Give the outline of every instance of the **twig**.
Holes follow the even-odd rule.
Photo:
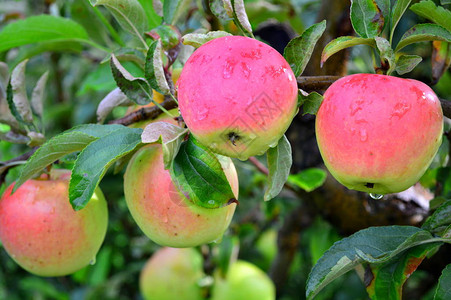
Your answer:
[[[14,167],[18,164],[14,164],[15,162],[24,161],[28,160],[34,153],[39,147],[33,147],[31,150],[19,156],[9,160],[8,161],[0,162],[0,185],[3,184],[7,174],[10,168]]]
[[[298,88],[299,88],[307,92],[311,92],[315,91],[318,92],[322,92],[326,90],[332,83],[341,78],[341,76],[303,76],[297,78]]]

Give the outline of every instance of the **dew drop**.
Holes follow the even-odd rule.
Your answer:
[[[365,129],[361,129],[360,132],[360,140],[363,142],[365,142],[367,139],[368,138],[367,133]]]
[[[384,195],[382,194],[371,193],[369,194],[372,199],[378,200],[382,199]]]
[[[96,257],[94,257],[94,258],[90,260],[89,264],[92,265],[94,265],[96,262]]]
[[[207,109],[209,108],[203,107],[205,108],[201,108],[197,113],[198,120],[200,121],[206,118],[209,110]]]
[[[215,200],[210,200],[209,199],[208,204],[213,205],[216,203]]]

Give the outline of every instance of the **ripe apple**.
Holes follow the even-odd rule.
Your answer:
[[[0,201],[0,238],[6,251],[19,265],[31,273],[41,276],[62,276],[70,274],[88,265],[95,257],[104,239],[107,229],[108,215],[106,202],[101,190],[97,189],[86,207],[79,211],[74,211],[69,202],[68,191],[70,172],[65,170],[60,173],[55,172],[51,175],[51,179],[28,180],[11,196],[11,192],[14,184],[8,187]]]
[[[184,196],[173,184],[169,171],[164,169],[162,147],[158,144],[152,144],[142,148],[134,155],[128,165],[124,178],[124,188],[126,203],[134,219],[143,232],[153,241],[160,245],[180,248],[185,247],[193,247],[220,239],[231,221],[236,207],[235,203],[216,209],[209,209],[198,206]],[[221,157],[220,161],[236,199],[238,195],[238,180],[236,171],[232,161],[226,157]]]
[[[250,156],[263,154],[270,147],[274,147],[288,128],[297,110],[297,96],[298,92],[296,79],[288,63],[276,50],[257,40],[240,36],[228,36],[215,39],[206,43],[200,47],[190,56],[183,69],[178,82],[178,96],[180,112],[187,126],[198,141],[207,146],[214,152],[224,155],[244,160]]]
[[[212,292],[211,300],[273,300],[276,298],[275,293],[275,287],[272,281],[264,272],[254,265],[248,262],[238,260],[230,266],[224,279],[221,277],[219,272],[215,272],[215,281]]]
[[[202,263],[203,263],[202,255],[193,248],[181,248],[183,249],[164,247],[155,252],[146,264],[141,272],[140,279],[140,290],[145,300],[171,300],[176,299],[195,300],[199,300],[203,299],[202,290],[197,282],[204,276]]]
[[[324,95],[324,100],[318,112],[316,120],[316,132],[318,145],[325,164],[333,176],[341,183],[351,189],[377,194],[395,193],[405,190],[419,180],[430,164],[441,143],[443,128],[443,115],[440,103],[434,92],[424,83],[414,80],[374,74],[357,74],[344,77],[332,84]]]

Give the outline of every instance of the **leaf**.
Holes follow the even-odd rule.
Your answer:
[[[25,71],[27,59],[16,66],[12,72],[11,77],[11,82],[10,80],[12,90],[14,106],[21,118],[25,123],[30,124],[33,122],[33,118],[30,104],[28,98],[25,83]]]
[[[249,21],[248,17],[246,13],[244,4],[244,0],[231,0],[232,8],[233,6],[234,19],[236,24],[239,28],[243,30],[244,33],[248,33],[251,34],[252,32],[252,27]]]
[[[136,36],[142,40],[142,35],[148,28],[148,21],[145,13],[143,8],[140,3],[136,0],[90,0],[90,3],[94,6],[104,5],[111,13],[118,22],[123,29]]]
[[[209,0],[209,6],[211,11],[219,20],[228,21],[233,19],[233,10],[230,1],[216,0]]]
[[[444,5],[451,4],[451,0],[440,0],[441,5]]]
[[[89,124],[75,127],[71,129],[53,137],[40,147],[28,160],[22,170],[21,174],[14,187],[14,191],[27,180],[50,164],[68,154],[78,151],[80,151],[90,143],[100,137],[123,127],[120,125],[101,125]]]
[[[144,11],[146,15],[148,22],[149,29],[155,28],[155,27],[159,26],[162,22],[162,18],[155,10],[154,5],[154,1],[150,0],[138,0],[143,8]]]
[[[99,104],[96,112],[97,116],[97,122],[102,123],[108,115],[115,107],[122,106],[127,106],[134,102],[129,100],[129,99],[119,88],[115,88],[114,90],[109,93],[103,98]]]
[[[427,255],[438,248],[442,243],[432,243],[430,244],[421,245],[410,249],[405,252],[400,254],[388,262],[381,264],[374,264],[370,265],[365,273],[365,282],[370,283],[366,286],[369,295],[372,300],[383,300],[387,299],[400,300],[402,299],[402,288],[405,282],[427,256]]]
[[[298,95],[298,98],[299,106],[303,106],[302,107],[303,112],[302,115],[309,114],[316,115],[320,107],[323,100],[323,96],[320,94],[316,92],[312,92],[309,94],[301,90]]]
[[[0,34],[0,52],[16,47],[29,44],[47,41],[73,42],[74,41],[88,41],[88,36],[84,28],[70,19],[47,15],[42,15],[25,18],[26,19],[13,22],[4,27]]]
[[[411,0],[397,0],[394,5],[392,9],[391,19],[390,26],[390,41],[392,41],[393,37],[394,31],[402,16],[404,14],[411,2]]]
[[[269,201],[278,195],[281,191],[288,178],[292,164],[292,151],[291,146],[288,140],[285,135],[278,141],[277,147],[271,148],[267,151],[267,158],[269,174],[268,173],[267,183],[268,185],[265,192],[264,199],[265,201]]]
[[[384,21],[385,25],[389,24],[390,18],[391,7],[391,3],[390,0],[376,0],[376,3],[379,8],[381,12],[384,17]]]
[[[327,176],[327,172],[321,169],[317,168],[309,168],[288,177],[288,182],[292,183],[306,191],[310,192],[314,190],[323,185],[325,181]]]
[[[184,6],[183,4],[184,0],[165,0],[163,3],[163,12],[164,20],[166,23],[174,25],[177,22],[180,15],[181,11]]]
[[[436,6],[433,1],[420,1],[422,2],[413,4],[410,8],[413,12],[422,17],[426,19],[430,20],[439,25],[443,27],[449,31],[451,31],[451,11],[448,10],[440,6]]]
[[[43,110],[43,106],[45,86],[47,82],[49,72],[47,70],[40,78],[33,89],[31,101],[31,106],[33,111],[38,117],[42,117]]]
[[[395,52],[397,52],[408,45],[419,42],[438,40],[441,41],[451,42],[451,33],[447,30],[439,25],[433,24],[418,24],[413,27],[406,32],[401,39],[396,47]]]
[[[374,48],[376,47],[376,43],[375,43],[374,39],[366,38],[362,38],[350,36],[344,36],[333,40],[327,44],[323,50],[321,57],[321,68],[325,61],[334,54],[346,48],[358,45],[368,45]]]
[[[139,105],[143,105],[148,104],[151,100],[152,92],[148,84],[144,78],[139,77],[135,77],[128,72],[120,63],[117,59],[113,53],[111,56],[110,64],[112,71],[113,77],[115,80],[117,85],[124,94],[130,99]]]
[[[363,38],[372,38],[378,35],[382,30],[384,26],[384,17],[381,12],[381,11],[374,0],[352,0],[350,16],[353,27],[356,33],[360,35]]]
[[[432,45],[433,49],[431,62],[432,66],[432,85],[438,82],[445,72],[449,67],[451,63],[451,44],[446,42],[438,41],[433,41]]]
[[[393,70],[395,66],[395,56],[390,44],[389,41],[384,38],[380,37],[375,37],[376,44],[379,51],[380,56],[383,63],[388,63],[389,69],[387,73],[389,75]]]
[[[164,73],[162,57],[162,49],[160,40],[155,40],[149,47],[146,58],[145,69],[145,77],[147,81],[153,89],[164,95],[170,94],[170,89],[165,77]]]
[[[171,124],[167,122],[155,122],[146,126],[142,134],[141,138],[143,143],[153,143],[157,142],[162,145],[163,153],[164,168],[169,169],[174,159],[178,152],[183,141],[183,139],[188,130],[175,125]]]
[[[138,128],[133,128],[123,127],[90,143],[78,156],[72,171],[72,174],[69,185],[69,197],[71,205],[75,210],[79,210],[85,207],[91,198],[100,181],[109,167],[118,159],[133,151],[137,145],[141,143],[141,137],[142,129]]]
[[[422,229],[427,230],[431,232],[440,236],[445,233],[448,226],[451,225],[451,200],[448,200],[439,207],[435,211],[432,215],[427,218],[425,222],[422,226]]]
[[[437,288],[435,292],[434,299],[435,300],[444,300],[451,299],[451,264],[449,264],[442,272],[441,276],[440,276]]]
[[[218,208],[228,205],[236,200],[226,176],[218,158],[214,153],[200,145],[191,135],[190,138],[181,145],[178,153],[174,160],[170,171],[173,181],[181,192],[196,205],[207,208]]]
[[[422,57],[415,55],[400,55],[396,63],[396,70],[399,75],[402,75],[407,73],[411,71],[422,61]]]
[[[284,50],[284,57],[290,65],[296,77],[300,76],[303,72],[309,61],[314,49],[317,42],[322,35],[326,27],[326,22],[325,20],[319,23],[318,23],[311,26],[303,32],[300,36],[293,39],[287,45]]]
[[[348,272],[358,265],[365,262],[370,263],[380,263],[388,261],[396,255],[408,249],[421,244],[439,242],[442,240],[434,237],[428,232],[412,226],[381,226],[364,229],[334,244],[321,258],[313,268],[307,281],[306,295],[308,299],[312,299],[321,289],[338,277]]]
[[[231,34],[227,32],[223,31],[211,31],[205,34],[201,33],[191,33],[187,34],[182,37],[182,41],[184,45],[189,45],[194,47],[197,48],[201,46],[207,42],[212,40],[218,38],[226,36],[231,36]]]

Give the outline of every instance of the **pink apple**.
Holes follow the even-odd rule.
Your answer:
[[[86,266],[95,259],[97,253],[105,237],[108,219],[107,206],[102,192],[98,188],[86,207],[79,211],[74,211],[69,203],[68,188],[70,171],[60,173],[58,178],[47,180],[43,179],[26,181],[15,193],[11,195],[13,184],[6,190],[0,201],[0,239],[8,254],[22,267],[31,273],[42,276],[61,276],[70,274]]]
[[[200,47],[190,56],[183,69],[178,82],[178,95],[180,112],[187,126],[198,141],[207,146],[213,151],[220,154],[241,159],[246,159],[250,156],[263,154],[269,147],[274,147],[287,129],[297,111],[297,96],[298,92],[296,79],[288,63],[276,50],[265,44],[254,39],[240,36],[227,36],[210,41]]]
[[[331,174],[341,183],[351,189],[378,194],[393,193],[403,191],[418,181],[430,164],[441,143],[443,128],[443,115],[440,103],[434,92],[424,83],[410,79],[403,79],[391,76],[370,74],[357,74],[344,77],[332,84],[324,95],[324,100],[317,115],[316,124],[317,141],[324,161]]]
[[[230,223],[236,207],[235,203],[216,209],[209,209],[195,205],[176,189],[172,181],[169,171],[164,169],[162,149],[160,144],[153,144],[142,148],[135,154],[129,163],[124,178],[124,188],[127,205],[134,219],[143,232],[153,241],[160,245],[174,247],[193,247],[220,239]],[[238,180],[236,171],[232,161],[228,158],[222,157],[220,161],[234,194],[238,199]]]

